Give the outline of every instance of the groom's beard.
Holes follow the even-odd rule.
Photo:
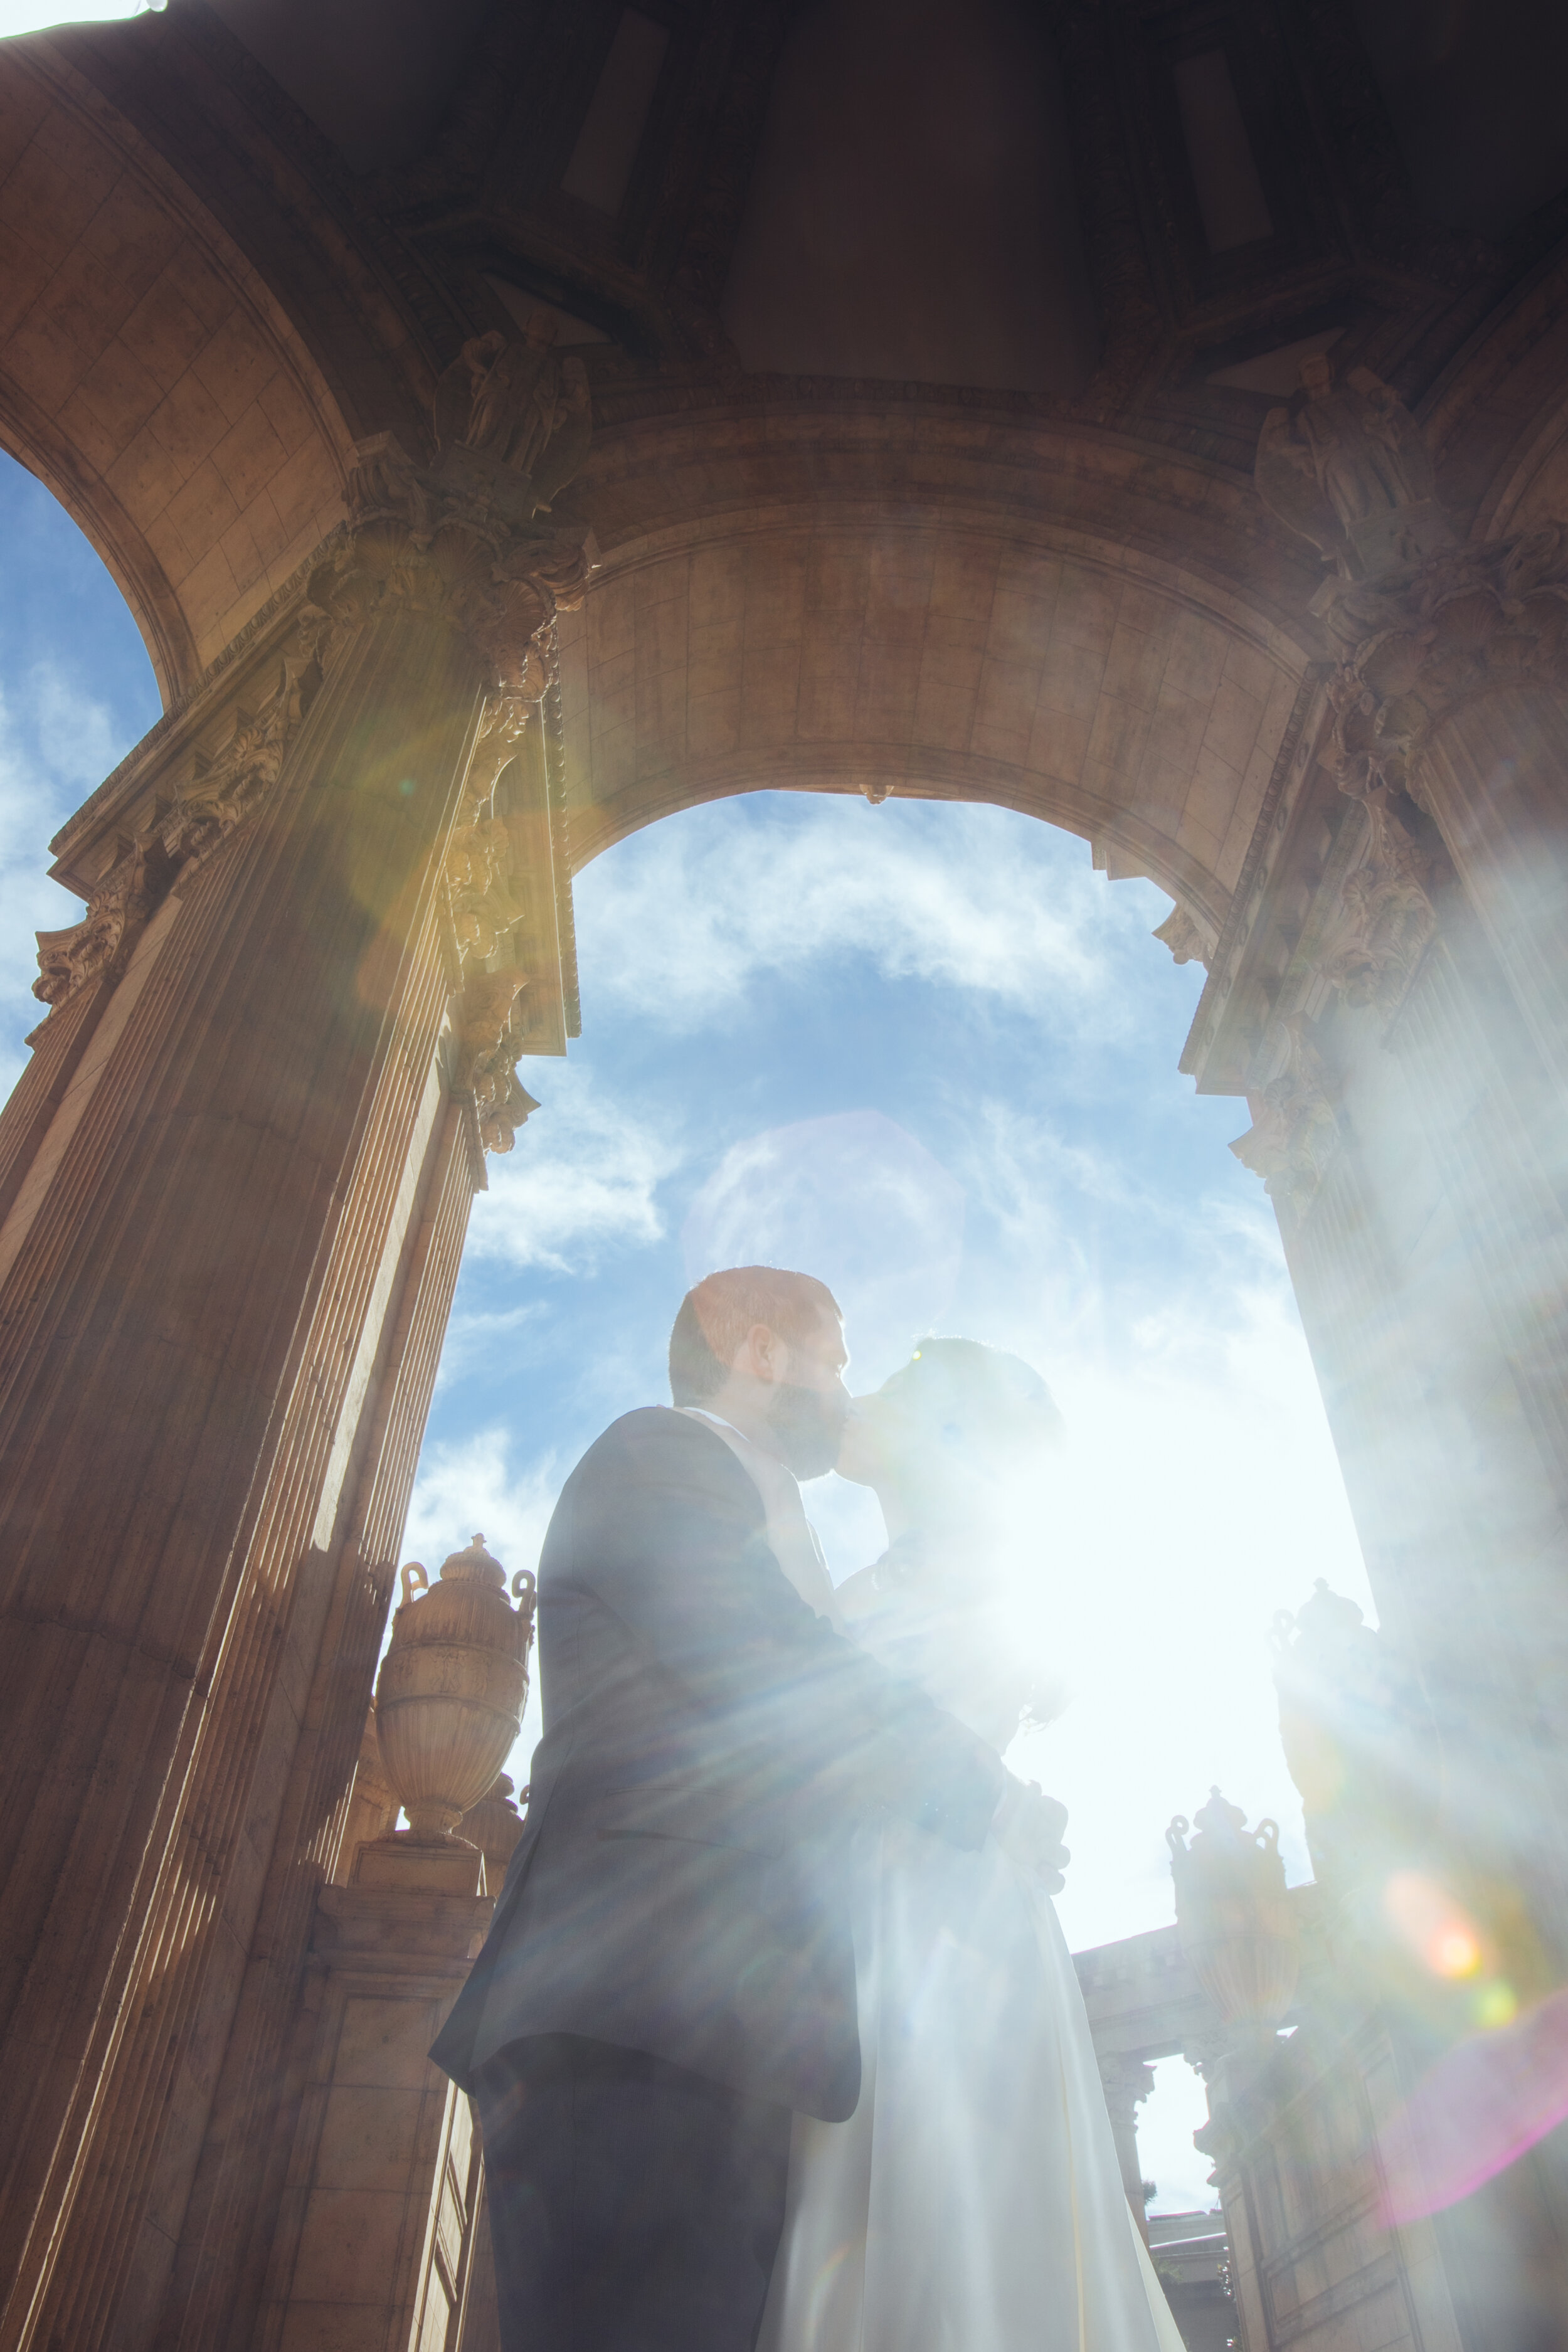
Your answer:
[[[768,1419],[780,1457],[797,1478],[809,1479],[822,1475],[835,1466],[840,1448],[847,1407],[842,1399],[805,1387],[783,1382],[774,1388],[768,1410]]]

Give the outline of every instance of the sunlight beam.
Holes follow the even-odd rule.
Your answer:
[[[163,12],[167,0],[91,0],[91,5],[61,5],[61,0],[0,0],[0,38],[8,38],[79,25],[124,21],[143,14]]]

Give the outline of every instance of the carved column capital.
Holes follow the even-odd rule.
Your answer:
[[[348,481],[348,530],[310,582],[310,598],[342,625],[354,625],[396,607],[442,620],[467,635],[500,689],[527,685],[529,657],[560,612],[575,612],[600,558],[593,530],[584,525],[540,522],[531,481],[462,444],[448,447],[434,469],[418,467],[390,433],[380,433],[356,449],[360,460]]]
[[[1436,726],[1475,695],[1510,686],[1568,687],[1568,528],[1554,523],[1509,541],[1445,550],[1411,571],[1375,583],[1329,583],[1314,603],[1344,653],[1328,690],[1334,713],[1326,762],[1344,788],[1361,796],[1379,788],[1421,799],[1418,757]]]
[[[1108,2109],[1114,2126],[1130,2129],[1135,2126],[1137,2107],[1147,2100],[1156,2085],[1153,2064],[1135,2055],[1116,2052],[1096,2053]]]

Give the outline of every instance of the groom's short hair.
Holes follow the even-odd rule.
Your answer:
[[[762,1323],[792,1347],[811,1339],[825,1315],[842,1320],[842,1312],[827,1286],[806,1274],[755,1265],[711,1273],[687,1293],[675,1320],[669,1345],[669,1381],[675,1405],[697,1404],[721,1389],[737,1352],[753,1327]]]

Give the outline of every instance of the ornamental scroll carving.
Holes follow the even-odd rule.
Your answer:
[[[1215,950],[1215,941],[1213,932],[1203,927],[1188,908],[1178,902],[1164,921],[1153,930],[1152,936],[1166,946],[1177,965],[1197,961],[1207,969]]]
[[[274,684],[254,709],[239,709],[233,716],[229,738],[218,751],[199,757],[193,773],[155,823],[127,841],[92,894],[85,919],[73,928],[37,934],[40,972],[32,992],[53,1008],[95,980],[119,977],[145,926],[177,880],[195,867],[244,820],[277,782],[289,746],[323,678],[331,650],[331,625],[326,613],[309,602],[300,608],[273,670]]]
[[[1323,973],[1347,1003],[1392,1016],[1405,999],[1437,926],[1431,895],[1436,863],[1420,844],[1400,811],[1401,796],[1378,784],[1357,794],[1366,813],[1368,832],[1364,854],[1342,887],[1339,922],[1323,948]]]
[[[495,786],[530,726],[542,725],[538,705],[548,680],[537,652],[516,688],[492,697],[487,705],[463,799],[447,849],[445,877],[463,984],[453,1004],[451,1080],[456,1090],[472,1094],[483,1146],[494,1153],[507,1152],[537,1103],[521,1086],[515,1067],[527,1041],[523,1003],[529,978],[514,958],[513,940],[529,910],[514,868],[514,849],[509,826],[494,806]]]
[[[543,526],[515,515],[518,504],[530,505],[531,491],[519,499],[507,486],[504,469],[484,459],[456,471],[417,467],[391,434],[361,443],[348,490],[351,530],[310,582],[310,595],[339,624],[354,626],[392,607],[430,615],[461,630],[477,647],[498,688],[520,687],[532,646],[547,632],[558,610],[576,610],[598,561],[592,530],[584,526]]]
[[[1307,1213],[1339,1149],[1340,1135],[1330,1076],[1303,1015],[1294,1013],[1277,1025],[1286,1049],[1285,1067],[1253,1100],[1254,1126],[1229,1147],[1242,1163],[1261,1178],[1281,1213],[1298,1224]]]
[[[338,620],[357,623],[393,603],[439,617],[465,632],[482,655],[500,691],[524,691],[531,647],[537,647],[559,610],[577,610],[599,557],[591,528],[540,520],[583,464],[593,430],[588,381],[581,360],[555,358],[552,320],[538,311],[522,339],[490,333],[470,341],[437,383],[431,418],[438,454],[434,467],[416,464],[391,433],[361,442],[347,490],[351,531],[310,584],[310,595]]]
[[[1478,694],[1509,686],[1568,687],[1568,528],[1551,524],[1513,540],[1453,549],[1399,581],[1340,587],[1324,611],[1326,624],[1346,651],[1328,690],[1334,714],[1327,761],[1343,787],[1362,796],[1379,787],[1420,797],[1418,758],[1434,728],[1461,703]]]

